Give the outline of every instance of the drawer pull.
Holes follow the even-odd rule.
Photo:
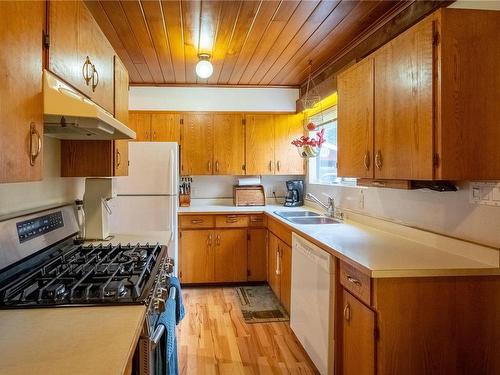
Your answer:
[[[226,221],[226,223],[234,223],[238,222],[238,219],[236,218],[227,218]]]
[[[251,222],[263,222],[263,218],[258,218],[252,217],[251,220]]]
[[[362,285],[362,284],[359,280],[355,278],[350,275],[346,275],[347,280],[352,283],[359,287],[363,286]]]
[[[226,218],[237,218],[237,216],[235,215],[226,215]]]
[[[195,219],[191,220],[191,223],[194,224],[200,224],[204,222],[204,220],[200,219]]]
[[[350,305],[348,304],[346,304],[344,308],[344,317],[347,322],[349,322],[351,317]]]

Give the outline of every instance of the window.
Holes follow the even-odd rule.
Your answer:
[[[355,184],[355,179],[346,179],[337,177],[337,108],[334,106],[314,115],[309,119],[314,123],[318,125],[322,124],[321,128],[325,128],[325,141],[322,146],[319,156],[309,159],[309,183],[316,184],[334,184],[345,183],[351,185]],[[312,138],[317,134],[315,130],[308,135]]]

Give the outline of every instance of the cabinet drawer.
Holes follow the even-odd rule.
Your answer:
[[[214,217],[210,215],[186,215],[184,216],[180,216],[179,222],[180,228],[210,228],[214,227],[215,223]]]
[[[267,224],[267,219],[265,215],[263,214],[260,214],[256,215],[250,215],[249,220],[249,226],[252,227],[265,227]]]
[[[365,303],[370,306],[371,304],[371,278],[354,267],[346,263],[341,261],[340,264],[340,283],[349,291],[354,295],[361,299]]]
[[[249,217],[246,215],[241,215],[229,214],[227,215],[222,215],[216,216],[216,227],[247,227],[249,223]]]
[[[290,228],[282,224],[277,220],[273,218],[269,217],[267,221],[268,221],[267,225],[269,230],[289,246],[293,245],[292,244],[292,232]]]

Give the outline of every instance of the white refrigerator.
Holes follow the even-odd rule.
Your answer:
[[[168,253],[175,261],[175,274],[177,274],[178,254],[178,228],[177,221],[178,199],[177,194],[179,182],[179,145],[174,142],[129,142],[129,169],[128,176],[116,177],[115,181],[116,195],[110,202],[111,213],[110,218],[110,233],[117,233],[141,234],[155,231],[172,231],[172,240]]]

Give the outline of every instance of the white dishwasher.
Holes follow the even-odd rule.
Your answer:
[[[290,324],[291,328],[317,368],[322,375],[333,374],[333,362],[334,344],[333,339],[334,313],[334,270],[332,256],[312,243],[293,233],[292,238],[292,259]]]

